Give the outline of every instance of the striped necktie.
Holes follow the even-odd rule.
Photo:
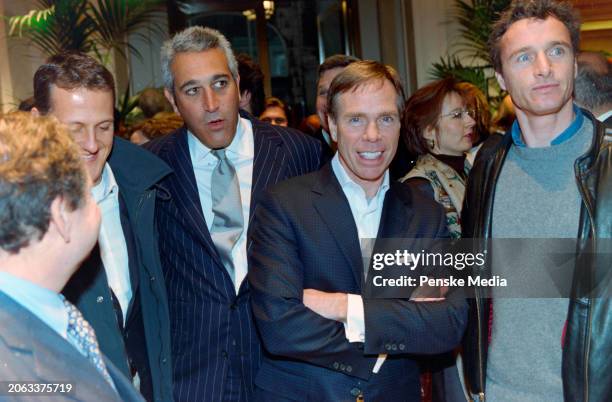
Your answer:
[[[68,335],[76,342],[81,352],[96,368],[108,383],[115,389],[114,383],[109,374],[100,352],[98,342],[94,331],[90,324],[85,320],[81,312],[69,301],[63,298],[63,302],[68,312],[69,317],[67,331]]]

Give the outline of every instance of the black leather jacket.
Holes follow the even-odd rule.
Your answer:
[[[608,402],[612,394],[612,317],[611,298],[605,297],[582,296],[580,290],[589,286],[585,281],[592,279],[587,274],[574,277],[572,289],[576,296],[570,299],[562,361],[562,373],[565,402]],[[612,144],[610,136],[606,136],[606,128],[584,109],[585,118],[590,118],[595,128],[594,142],[589,150],[574,162],[575,180],[582,198],[578,235],[577,258],[586,257],[599,250],[592,240],[612,237]],[[494,194],[500,171],[512,142],[511,134],[495,136],[485,143],[480,151],[469,178],[462,215],[463,237],[486,240],[491,238],[492,217]],[[476,289],[474,298],[470,300],[470,309],[466,334],[464,340],[464,365],[467,385],[471,392],[484,402],[489,326],[490,299],[482,298],[481,289]],[[607,265],[606,279],[609,287],[612,267]],[[479,245],[486,248],[486,241]]]

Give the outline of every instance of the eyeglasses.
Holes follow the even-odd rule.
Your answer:
[[[466,108],[462,109],[457,109],[450,112],[449,113],[440,115],[441,118],[449,116],[453,119],[458,119],[458,120],[462,119],[466,116],[469,116],[474,119],[476,114],[475,115],[475,110],[470,108]]]

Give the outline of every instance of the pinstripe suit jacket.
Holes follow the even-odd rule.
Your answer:
[[[302,302],[304,289],[311,288],[323,291],[362,294],[363,263],[357,229],[348,201],[328,162],[320,171],[283,182],[273,188],[262,198],[253,223],[252,242],[249,257],[250,270],[248,276],[251,285],[254,316],[266,352],[256,379],[256,400],[271,402],[306,401],[353,401],[362,392],[366,401],[419,402],[419,371],[416,361],[410,354],[433,354],[450,350],[460,342],[465,327],[467,304],[463,299],[449,296],[446,301],[438,303],[413,303],[403,299],[384,299],[364,298],[365,326],[365,343],[348,343],[342,323],[324,318],[306,307]],[[378,234],[378,238],[414,239],[421,238],[426,242],[430,239],[448,236],[443,210],[437,203],[402,183],[392,182],[385,196]],[[371,374],[378,353],[390,354],[378,374]]]
[[[241,394],[240,400],[249,400],[252,393],[254,376],[261,360],[260,342],[254,326],[250,307],[248,282],[244,280],[237,296],[232,281],[223,265],[209,233],[202,210],[187,141],[187,131],[184,127],[170,135],[145,146],[170,165],[175,172],[159,184],[168,196],[158,197],[156,210],[160,250],[168,294],[171,324],[174,383],[174,393],[176,401],[224,401],[224,393],[228,388]],[[252,122],[254,138],[254,158],[250,221],[263,190],[279,181],[316,170],[320,166],[321,150],[318,141],[292,130],[266,124],[247,116]],[[241,382],[226,383],[229,364],[241,372]]]

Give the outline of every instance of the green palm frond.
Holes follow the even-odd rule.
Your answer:
[[[452,77],[460,81],[469,82],[479,87],[488,98],[491,103],[495,104],[501,92],[493,76],[493,72],[489,63],[489,56],[488,41],[492,31],[492,26],[504,9],[510,4],[511,0],[456,0],[448,17],[459,24],[459,36],[452,45],[452,52],[433,64],[429,72],[431,78],[436,79]]]
[[[465,66],[457,56],[447,56],[445,57],[441,57],[439,62],[434,63],[430,69],[429,74],[432,79],[454,78],[459,81],[469,82],[479,87],[484,93],[488,93],[488,80],[485,71],[489,66]]]
[[[126,47],[134,54],[141,58],[139,51],[127,41],[127,36],[131,34],[136,34],[148,41],[148,37],[139,31],[161,31],[161,19],[164,14],[160,12],[161,0],[147,0],[143,1],[127,0],[99,0],[96,5],[90,3],[89,13],[98,28],[97,33],[100,44],[107,49],[116,49],[121,55],[126,56],[124,50]]]
[[[132,53],[140,57],[138,49],[128,43],[127,35],[136,34],[148,41],[148,36],[142,33],[150,31],[162,32],[162,14],[159,7],[164,3],[160,0],[37,0],[38,9],[31,10],[26,14],[9,18],[9,35],[27,38],[33,45],[49,55],[68,50],[74,50],[93,53],[104,63],[110,49],[117,49],[124,57],[126,48]]]

